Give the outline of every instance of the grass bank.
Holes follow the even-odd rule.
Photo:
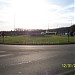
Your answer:
[[[43,36],[45,37],[41,36],[43,37],[39,37],[25,36],[12,36],[10,37],[6,37],[5,36],[4,41],[3,43],[3,38],[0,38],[0,43],[11,44],[26,44],[26,45],[30,44],[34,45],[32,44],[36,45],[47,44],[64,44],[75,43],[75,36],[73,37],[69,37],[69,41],[67,36]]]

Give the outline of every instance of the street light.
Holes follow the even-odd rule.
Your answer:
[[[14,32],[15,30],[15,12],[14,14]]]

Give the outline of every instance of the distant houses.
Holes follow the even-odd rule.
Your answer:
[[[30,30],[26,30],[18,29],[14,31],[4,31],[4,36],[17,36],[21,35],[24,36],[22,35],[27,36],[44,36],[55,35],[66,36],[70,35],[68,36],[75,36],[75,25],[73,25],[69,27],[65,27],[53,29],[44,30],[40,29]],[[0,31],[0,36],[2,36],[2,31]]]
[[[56,35],[57,32],[51,32],[48,30],[44,31],[46,32],[41,32],[41,35],[47,36],[52,35]]]

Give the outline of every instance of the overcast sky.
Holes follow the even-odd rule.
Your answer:
[[[50,30],[52,28],[63,27],[70,26],[72,22],[73,25],[75,22],[74,16],[75,17],[74,13],[75,13],[74,11],[75,7],[74,2],[75,4],[74,0],[0,0],[0,31],[5,30],[14,30],[14,22],[15,24],[15,28],[33,29],[47,29],[49,25]]]

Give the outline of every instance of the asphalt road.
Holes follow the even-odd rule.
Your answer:
[[[74,73],[75,71],[74,65],[75,63],[75,44],[71,44],[73,45],[0,45],[0,75],[75,75]],[[71,64],[71,66],[68,66],[68,64]],[[69,73],[70,72],[72,73]]]

